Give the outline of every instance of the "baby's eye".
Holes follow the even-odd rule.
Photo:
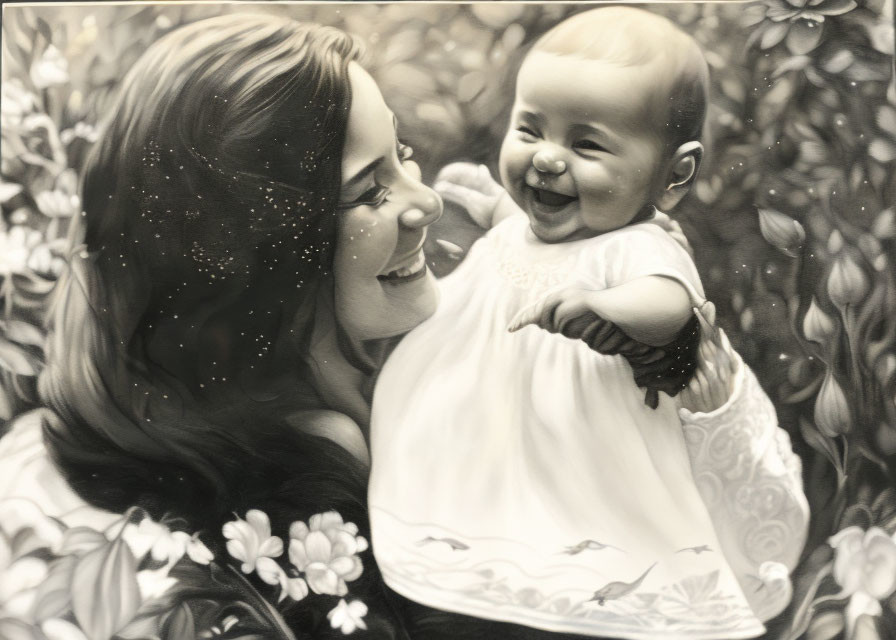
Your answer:
[[[397,155],[400,161],[403,162],[409,159],[413,156],[413,149],[408,145],[398,141],[397,144]]]
[[[347,203],[342,203],[338,205],[339,209],[349,209],[360,206],[364,206],[379,207],[385,200],[391,191],[386,187],[376,184],[354,200]]]
[[[538,133],[529,127],[524,125],[517,126],[517,131],[527,137],[536,138],[538,137]]]
[[[587,139],[583,139],[578,141],[574,143],[573,148],[577,150],[584,151],[607,152],[606,148],[592,140]]]

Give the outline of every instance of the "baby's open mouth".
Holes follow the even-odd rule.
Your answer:
[[[526,185],[527,189],[532,193],[535,201],[546,206],[560,208],[565,206],[576,200],[576,197],[555,192]]]
[[[424,275],[426,271],[425,255],[421,248],[417,253],[394,269],[385,274],[376,276],[379,280],[392,283],[405,282],[418,279]]]

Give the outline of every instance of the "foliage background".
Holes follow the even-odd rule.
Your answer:
[[[712,71],[712,103],[706,130],[709,153],[694,191],[674,213],[691,240],[707,292],[733,345],[756,370],[804,462],[806,489],[813,514],[809,543],[796,576],[794,606],[770,627],[769,637],[831,638],[843,633],[845,597],[825,574],[833,558],[826,538],[847,526],[896,528],[896,292],[893,249],[896,236],[896,88],[893,77],[893,8],[884,0],[765,0],[753,3],[655,4],[648,7],[679,24],[703,45]],[[153,40],[180,25],[223,12],[260,11],[337,26],[368,42],[369,68],[399,119],[401,137],[415,148],[426,179],[431,180],[441,166],[456,160],[482,162],[494,169],[511,102],[515,70],[528,46],[553,23],[588,6],[560,4],[461,4],[197,5],[14,6],[3,6],[0,281],[0,425],[36,404],[35,377],[40,369],[44,316],[50,291],[67,258],[64,237],[70,219],[80,213],[77,185],[85,154],[125,72]],[[462,212],[450,208],[432,230],[427,253],[437,274],[447,273],[481,232]],[[889,596],[875,622],[858,629],[870,637],[896,637],[896,598]]]

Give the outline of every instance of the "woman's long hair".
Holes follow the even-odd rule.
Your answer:
[[[270,17],[240,14],[207,20],[173,31],[151,47],[127,76],[105,132],[89,157],[82,185],[84,212],[74,229],[71,267],[59,282],[52,311],[47,365],[38,382],[42,400],[53,411],[43,427],[47,447],[74,489],[90,503],[116,512],[138,504],[157,518],[168,514],[217,536],[222,522],[253,507],[265,510],[282,534],[289,522],[333,508],[366,529],[366,469],[336,444],[285,424],[285,416],[305,408],[322,408],[302,364],[317,304],[332,294],[329,274],[334,250],[342,152],[351,97],[347,68],[359,55],[358,44],[339,30]],[[355,585],[374,589],[379,580],[373,567]],[[389,637],[388,626],[374,625],[378,637]]]

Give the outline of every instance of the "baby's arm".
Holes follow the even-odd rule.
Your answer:
[[[651,346],[665,345],[675,338],[693,314],[690,297],[685,287],[674,279],[663,276],[644,276],[623,284],[603,290],[593,291],[577,288],[567,288],[549,295],[537,304],[522,310],[511,322],[508,329],[514,332],[528,324],[535,324],[551,332],[563,333],[565,324],[589,312],[593,313],[616,325],[627,335],[633,339]]]

